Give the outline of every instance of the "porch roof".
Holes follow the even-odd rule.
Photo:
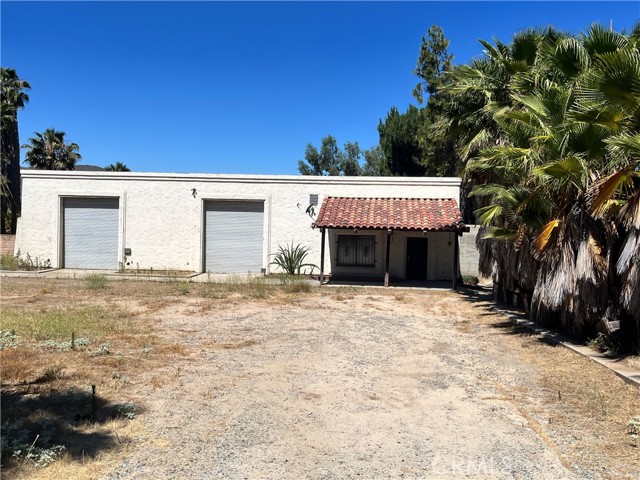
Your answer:
[[[459,232],[465,229],[457,202],[453,199],[403,198],[378,198],[326,197],[323,202],[313,227],[322,228],[347,229],[382,229],[405,230]]]

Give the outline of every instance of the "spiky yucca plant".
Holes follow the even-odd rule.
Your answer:
[[[293,240],[292,240],[291,245],[285,244],[284,246],[280,245],[278,247],[278,251],[272,255],[275,259],[270,263],[276,265],[290,275],[299,274],[303,267],[311,267],[313,271],[317,266],[313,264],[303,262],[308,255],[310,248],[300,244],[294,245]]]

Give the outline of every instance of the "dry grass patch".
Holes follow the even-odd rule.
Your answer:
[[[504,315],[494,311],[491,303],[462,304],[459,310],[475,312],[472,329],[485,334],[484,328],[492,329],[490,339],[505,351],[517,354],[522,359],[536,368],[537,374],[530,378],[537,388],[519,383],[498,386],[498,390],[513,402],[535,431],[558,452],[560,458],[569,458],[584,469],[598,471],[602,478],[635,479],[640,478],[640,451],[634,446],[629,431],[629,421],[636,415],[640,415],[640,389],[625,382],[608,369],[564,347],[551,344],[544,338],[507,320]],[[607,465],[607,470],[603,471],[601,465]]]
[[[12,330],[23,339],[39,341],[50,340],[70,340],[73,332],[78,337],[86,336],[93,337],[102,337],[142,333],[148,329],[144,322],[135,321],[127,312],[116,308],[107,308],[100,306],[87,306],[85,307],[59,307],[34,310],[22,307],[8,307],[2,309],[2,330]]]
[[[153,322],[118,306],[130,298],[154,301],[174,287],[160,284],[144,285],[139,292],[139,297],[129,295],[123,282],[111,282],[104,288],[89,290],[82,280],[2,279],[3,302],[1,315],[0,362],[2,369],[2,478],[96,478],[99,471],[125,453],[129,447],[125,438],[139,429],[135,416],[144,412],[143,406],[131,400],[130,384],[146,372],[167,365],[174,357],[187,355],[184,345],[167,343],[153,331]],[[72,332],[76,348],[71,349]],[[92,384],[97,388],[93,396]]]

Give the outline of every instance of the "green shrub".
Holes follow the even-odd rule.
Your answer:
[[[8,270],[15,271],[19,270],[28,271],[36,271],[51,268],[51,263],[49,259],[45,260],[42,260],[38,257],[33,257],[28,253],[24,255],[19,250],[15,255],[10,255],[4,254],[0,255],[0,270]]]
[[[270,263],[278,266],[285,272],[290,275],[300,274],[301,269],[304,267],[311,267],[311,273],[317,266],[310,263],[304,263],[305,259],[308,255],[310,248],[299,244],[294,246],[293,241],[292,240],[291,245],[280,246],[279,244],[277,253],[273,254],[274,260]]]
[[[467,275],[463,275],[462,278],[464,284],[475,286],[479,284],[479,278],[475,276]]]

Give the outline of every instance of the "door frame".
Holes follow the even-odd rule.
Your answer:
[[[269,264],[268,259],[271,241],[271,195],[264,197],[247,198],[219,197],[202,197],[200,205],[200,240],[199,257],[200,273],[208,273],[206,269],[206,209],[207,203],[216,202],[228,202],[245,203],[250,202],[263,203],[263,229],[262,233],[263,237],[263,266],[266,262],[267,265],[265,273],[269,274]]]
[[[409,243],[411,239],[423,241],[425,246],[426,254],[425,252],[424,271],[424,280],[413,280],[416,281],[427,281],[429,277],[428,272],[429,238],[425,237],[409,236],[406,239],[404,262],[405,264],[405,280],[412,281],[408,275],[409,270],[408,266],[409,252]]]
[[[57,251],[58,259],[57,258],[58,269],[66,269],[65,260],[66,253],[65,250],[65,200],[70,199],[118,199],[118,257],[117,261],[118,265],[117,270],[123,259],[123,252],[125,240],[126,208],[126,191],[121,194],[105,195],[62,194],[58,195],[58,207],[57,211],[58,217]]]

